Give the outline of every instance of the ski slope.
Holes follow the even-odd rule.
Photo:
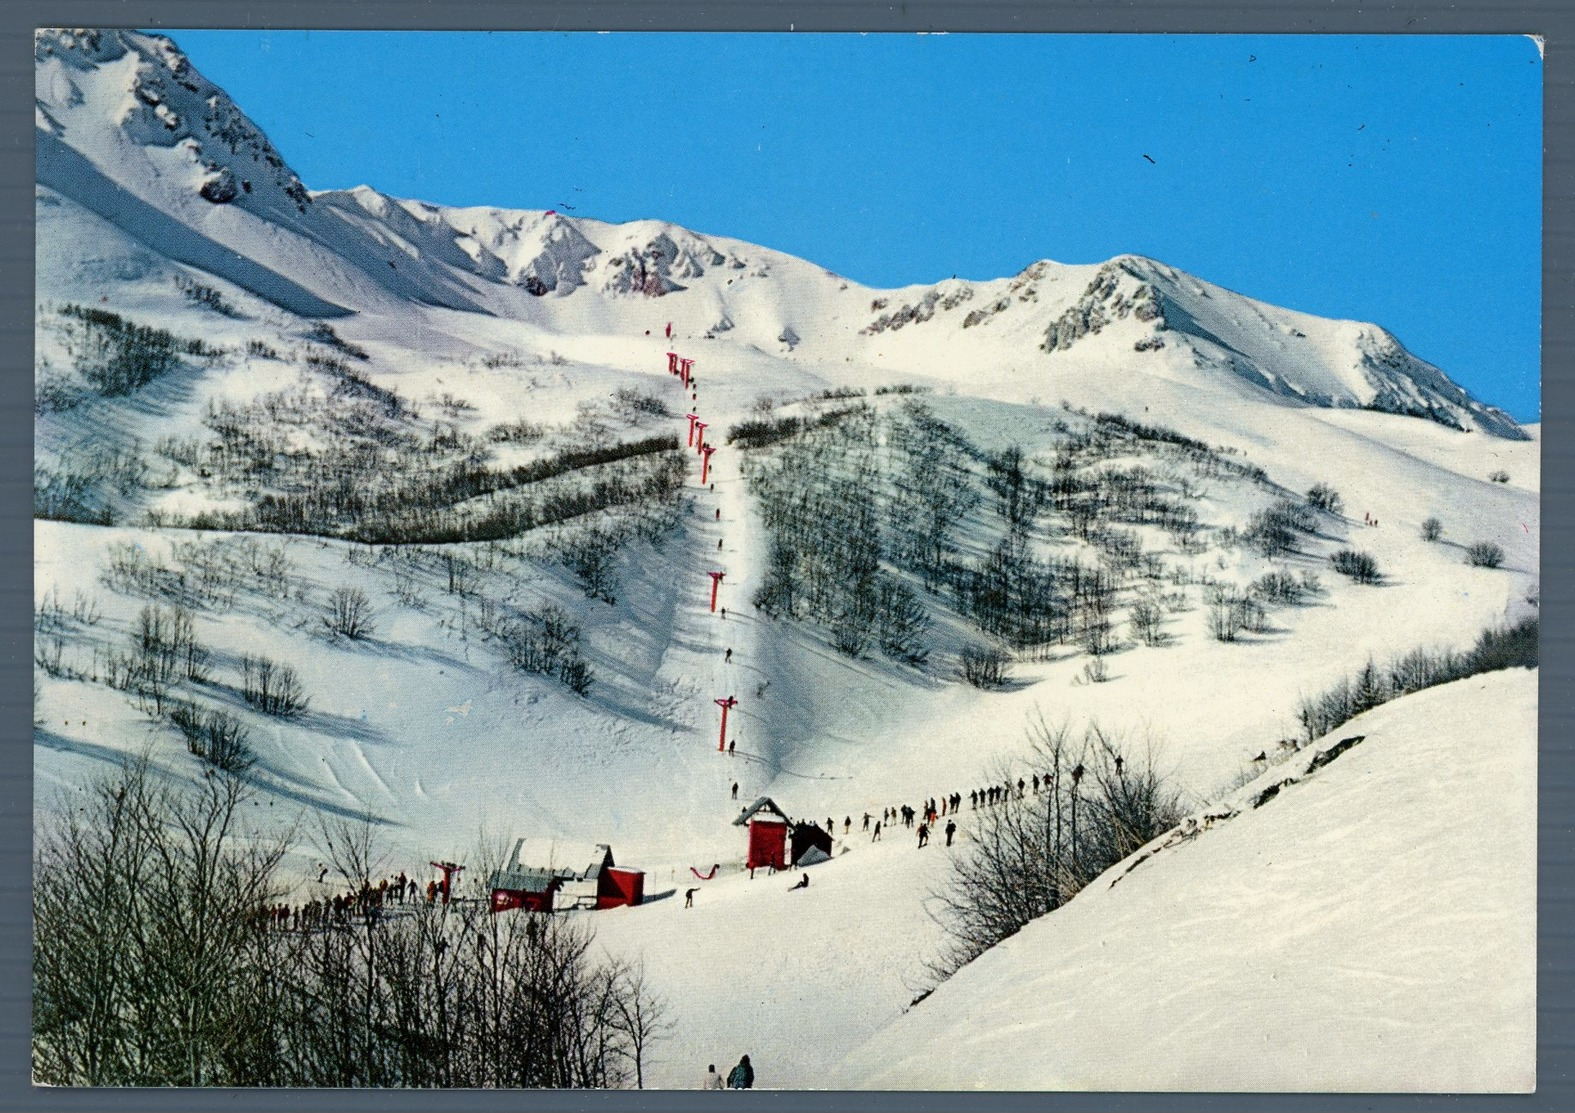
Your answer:
[[[850,1056],[836,1079],[853,1088],[1529,1092],[1535,1087],[1536,823],[1531,810],[1510,804],[1536,794],[1536,672],[1511,669],[1408,696],[1357,718],[1335,733],[1364,741],[1255,809],[1249,800],[1288,774],[1272,769],[1233,800],[1240,813],[1146,858],[1114,867],[1065,906],[987,953]]]

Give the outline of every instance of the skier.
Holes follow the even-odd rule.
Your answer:
[[[715,512],[715,519],[719,521],[720,519],[720,508],[717,508]]]
[[[731,647],[726,649],[724,663],[730,663],[733,651]]]
[[[851,816],[846,816],[844,822],[844,832],[845,836],[851,832]]]
[[[685,893],[685,903],[684,907],[687,909],[693,907],[693,900],[695,893],[699,890],[696,888],[688,888]]]
[[[672,336],[672,325],[669,321],[666,326],[666,338],[670,340]],[[714,1072],[714,1067],[712,1069]]]
[[[731,798],[734,800],[738,800],[739,784],[735,781],[731,787]]]
[[[809,886],[809,875],[803,874],[797,884],[791,887],[789,891],[801,889],[807,889]]]
[[[949,821],[945,828],[946,842],[945,846],[949,847],[952,845],[954,836],[957,829],[954,819]]]
[[[708,1090],[720,1090],[724,1088],[724,1081],[721,1075],[718,1073],[714,1064],[707,1067],[708,1069],[701,1088]]]
[[[871,841],[880,841],[881,835],[882,825],[880,821],[877,821],[874,826],[873,833]]]
[[[867,812],[863,814],[863,819],[862,830],[866,831],[870,830],[871,818],[872,818],[870,813]]]
[[[918,847],[922,848],[927,844],[929,833],[929,825],[921,823],[917,829],[918,843]]]
[[[753,1087],[754,1073],[748,1054],[742,1056],[740,1062],[730,1071],[727,1081],[729,1087],[736,1089],[748,1089]],[[807,886],[807,877],[805,882]]]
[[[736,739],[732,739],[729,743],[728,752],[730,757],[735,756],[736,752]]]

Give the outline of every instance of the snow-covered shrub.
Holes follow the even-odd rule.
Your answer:
[[[299,675],[293,667],[272,660],[264,656],[247,654],[242,657],[243,697],[247,703],[262,713],[284,718],[297,716],[306,710],[308,703]]]
[[[105,672],[107,682],[113,687],[133,693],[143,705],[161,713],[173,686],[183,681],[201,682],[206,680],[210,652],[196,641],[191,613],[180,607],[167,609],[155,604],[141,609],[129,635],[129,649],[124,652],[112,652],[106,657]]]
[[[1257,597],[1273,604],[1295,605],[1301,603],[1309,589],[1302,579],[1284,570],[1276,570],[1264,574],[1252,586],[1251,590]]]
[[[1492,569],[1500,567],[1505,557],[1505,553],[1502,547],[1495,543],[1487,541],[1479,541],[1471,544],[1466,551],[1466,561],[1470,566]]]
[[[1129,623],[1134,637],[1146,646],[1162,646],[1168,639],[1163,629],[1164,609],[1160,603],[1153,599],[1139,599],[1132,604],[1128,613]]]
[[[100,491],[100,477],[71,470],[56,471],[46,467],[35,466],[33,513],[37,518],[107,526],[115,523],[115,514]]]
[[[499,622],[496,632],[512,665],[522,671],[552,676],[581,696],[588,692],[593,680],[593,673],[580,654],[580,627],[559,607],[549,604],[537,612],[524,614],[519,622]]]
[[[355,640],[369,637],[374,631],[373,613],[370,601],[365,592],[359,588],[341,586],[330,593],[325,605],[325,613],[322,618],[325,627],[334,634]]]
[[[1504,484],[1509,482],[1510,477],[1506,470],[1499,469],[1490,474],[1490,481],[1497,483]]]
[[[367,361],[370,357],[366,350],[341,338],[328,322],[317,321],[306,334],[309,340],[327,345],[357,360]]]
[[[1386,669],[1377,667],[1371,659],[1354,677],[1343,679],[1320,694],[1302,699],[1297,714],[1309,741],[1333,731],[1355,716],[1388,700],[1481,673],[1512,667],[1535,668],[1538,664],[1538,620],[1534,615],[1510,626],[1486,628],[1469,651],[1462,653],[1447,649],[1415,649],[1393,660]]]
[[[73,304],[62,308],[61,313],[76,323],[68,332],[73,342],[79,372],[101,395],[112,396],[125,394],[152,381],[177,365],[180,345],[176,338],[166,330],[137,325],[114,313]]]
[[[931,620],[919,597],[908,584],[883,574],[877,581],[874,600],[876,630],[881,648],[888,656],[916,665],[921,664],[928,658],[929,650],[923,639],[931,625]]]
[[[587,598],[597,599],[610,605],[615,604],[617,600],[615,593],[618,583],[616,558],[623,539],[614,531],[604,527],[588,526],[565,532],[553,543],[558,560],[576,576]]]
[[[1282,499],[1271,507],[1254,513],[1249,519],[1244,538],[1263,555],[1270,558],[1282,556],[1295,550],[1298,534],[1314,530],[1317,525],[1309,505]]]
[[[1216,599],[1209,604],[1208,617],[1208,629],[1211,636],[1216,640],[1224,642],[1232,642],[1236,640],[1240,627],[1237,621],[1237,616],[1229,600],[1225,599]]]
[[[637,415],[642,414],[658,416],[670,416],[670,412],[665,401],[658,396],[628,387],[616,389],[613,396],[618,408],[630,414]]]
[[[1330,561],[1335,570],[1359,583],[1366,584],[1376,584],[1380,578],[1375,558],[1369,553],[1351,550],[1340,550],[1330,556]]]
[[[47,358],[41,358],[35,372],[34,408],[35,416],[41,417],[51,413],[67,411],[80,404],[87,396],[78,379],[53,370]]]
[[[67,674],[68,670],[64,662],[65,639],[59,635],[41,636],[35,634],[34,643],[34,664],[49,676],[57,678]]]
[[[1332,514],[1339,514],[1343,508],[1343,498],[1330,484],[1319,482],[1307,491],[1307,500],[1310,505],[1319,510]]]
[[[184,275],[176,275],[173,282],[190,302],[229,318],[240,318],[244,316],[214,287],[200,283]]]
[[[487,440],[496,443],[529,443],[541,439],[546,434],[546,427],[521,419],[513,422],[501,423],[490,428],[486,433]]]
[[[961,650],[959,657],[961,675],[970,684],[978,688],[993,688],[1002,686],[1009,678],[1007,667],[1009,659],[1006,653],[994,648],[970,645]]]
[[[217,768],[231,774],[242,774],[255,763],[255,755],[249,744],[249,731],[237,716],[220,709],[201,709],[187,702],[175,702],[166,709],[165,716],[184,736],[189,752]]]
[[[1422,539],[1429,542],[1437,542],[1441,538],[1443,530],[1441,521],[1436,517],[1429,517],[1421,523],[1420,532]]]

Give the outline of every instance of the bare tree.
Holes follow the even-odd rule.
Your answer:
[[[260,990],[258,968],[250,961],[257,931],[256,910],[278,896],[272,876],[286,844],[241,829],[238,812],[249,796],[242,780],[214,772],[185,792],[173,789],[150,769],[145,754],[91,787],[85,808],[63,808],[64,820],[42,826],[35,858],[34,1079],[50,1085],[223,1085],[252,1054],[257,1027],[246,1019]]]
[[[371,636],[374,630],[373,615],[369,598],[361,589],[340,586],[330,593],[323,619],[324,625],[333,633],[355,640]]]
[[[1051,726],[1041,715],[1029,722],[1027,746],[1017,762],[1001,764],[990,772],[991,783],[1011,785],[1028,766],[1042,787],[1036,796],[1006,792],[996,804],[978,809],[967,849],[953,857],[950,877],[932,897],[930,912],[947,931],[948,940],[930,964],[931,974],[942,980],[989,948],[1072,898],[1085,884],[1180,821],[1180,800],[1159,770],[1153,745],[1127,746],[1092,724],[1078,737],[1065,725]]]

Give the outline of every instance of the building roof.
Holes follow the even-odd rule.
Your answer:
[[[488,886],[493,889],[503,889],[531,893],[543,893],[559,880],[555,875],[547,871],[532,869],[515,869],[511,868],[494,872]]]
[[[610,845],[604,844],[566,844],[544,839],[535,841],[527,861],[524,852],[525,838],[520,838],[515,841],[510,863],[496,873],[496,877],[507,875],[540,875],[545,878],[563,881],[596,881],[604,869],[615,865]],[[513,885],[494,885],[494,887],[517,888]]]
[[[789,822],[789,816],[768,797],[762,796],[746,809],[733,821],[733,825],[745,825],[759,813],[763,812],[769,817],[779,818],[782,822]]]

